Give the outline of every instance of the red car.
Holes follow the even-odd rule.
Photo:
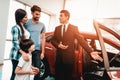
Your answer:
[[[99,21],[95,20],[93,22],[95,30],[96,33],[79,32],[82,34],[88,43],[94,50],[103,53],[100,56],[104,59],[103,62],[93,60],[88,54],[81,46],[77,44],[77,40],[75,40],[75,44],[76,48],[75,53],[76,58],[75,59],[75,63],[74,67],[73,76],[75,79],[76,80],[111,80],[120,80],[120,31],[119,33],[113,29],[109,28],[110,25],[110,27],[114,25],[115,25],[117,20],[120,22],[119,19],[111,19],[112,18],[108,19],[99,19]],[[51,43],[51,39],[54,34],[52,33],[54,32],[48,32],[50,33],[46,33],[46,37],[45,52],[45,57],[42,61],[41,70],[40,74],[42,79],[49,75],[55,75],[55,53],[56,49],[55,48]],[[113,23],[112,25],[111,22]]]

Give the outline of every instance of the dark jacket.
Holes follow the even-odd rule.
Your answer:
[[[75,42],[74,44],[75,39],[77,39],[79,44],[89,53],[93,51],[92,50],[88,45],[86,41],[84,39],[82,35],[81,36],[78,30],[77,26],[76,26],[69,24],[67,30],[63,36],[61,34],[62,25],[56,27],[54,33],[54,35],[51,42],[52,42],[53,45],[57,48],[56,52],[56,56],[57,58],[56,59],[60,57],[62,57],[63,64],[64,63],[70,63],[70,64],[74,63],[74,59],[75,57],[74,53],[75,49],[75,44],[74,46]],[[58,48],[58,46],[61,41],[64,45],[68,45],[68,48],[65,50]]]

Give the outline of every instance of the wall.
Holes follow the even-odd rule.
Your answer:
[[[3,62],[3,57],[4,59],[3,55],[4,57],[5,47],[5,43],[7,30],[8,16],[9,10],[10,0],[0,0],[0,12],[1,10],[0,15],[0,29],[1,27],[0,32],[0,64],[4,63]]]

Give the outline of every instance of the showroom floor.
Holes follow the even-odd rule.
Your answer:
[[[0,65],[0,80],[10,80],[10,78],[12,71],[12,65],[10,60],[4,60],[4,61],[3,65]],[[52,77],[49,77],[49,76],[44,80],[56,80]],[[32,75],[30,80],[34,80],[32,78],[34,77]]]

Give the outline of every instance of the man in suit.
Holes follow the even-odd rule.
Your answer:
[[[74,55],[75,47],[74,43],[75,39],[77,39],[80,45],[89,53],[90,53],[91,57],[96,60],[101,60],[102,62],[102,58],[98,55],[98,52],[93,52],[92,50],[84,39],[83,36],[81,36],[78,30],[77,26],[75,26],[69,23],[70,13],[66,10],[61,10],[60,13],[60,18],[59,18],[61,25],[60,25],[55,28],[54,35],[51,42],[52,42],[52,43],[56,48],[57,49],[56,52],[55,70],[55,76],[56,80],[73,80],[72,76],[73,66],[75,58],[75,53]]]

